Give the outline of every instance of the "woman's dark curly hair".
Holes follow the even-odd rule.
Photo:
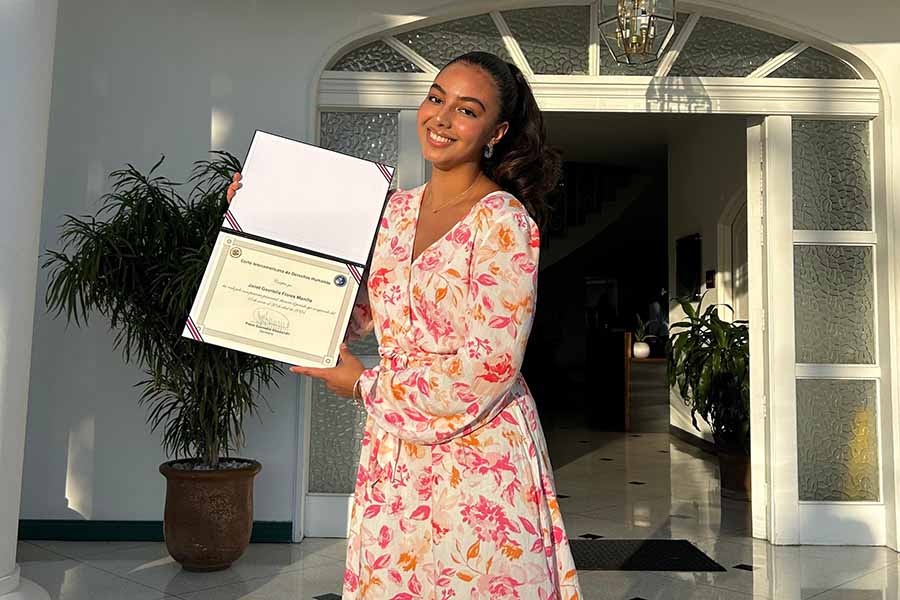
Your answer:
[[[518,67],[489,52],[471,52],[452,59],[447,66],[459,62],[479,67],[493,79],[497,87],[501,104],[498,122],[508,121],[509,129],[495,147],[491,158],[482,158],[482,171],[504,189],[515,196],[525,205],[534,220],[542,227],[546,222],[548,210],[545,200],[547,193],[554,189],[560,176],[560,154],[544,145],[546,136],[542,115],[528,82]]]

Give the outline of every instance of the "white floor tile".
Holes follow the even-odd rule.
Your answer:
[[[628,572],[581,571],[579,575],[586,600],[763,600],[900,600],[900,555],[886,548],[814,547],[775,547],[749,537],[750,504],[722,499],[718,483],[718,466],[714,458],[665,434],[630,435],[574,429],[553,432],[549,439],[558,494],[570,496],[559,501],[567,533],[573,540],[586,533],[613,539],[688,539],[728,570],[720,573]],[[244,556],[227,570],[214,573],[189,573],[172,560],[163,543],[34,541],[19,543],[16,554],[24,576],[44,586],[55,600],[203,600],[310,600],[317,595],[332,593],[340,595],[346,550],[346,539],[307,539],[301,544],[251,544]],[[753,566],[751,571],[734,568],[740,564]]]
[[[820,595],[810,596],[817,600],[894,600],[900,597],[900,565],[895,564],[877,570],[853,580],[831,590],[824,592]]]
[[[20,564],[48,562],[62,562],[71,560],[66,557],[36,545],[32,542],[26,541],[18,541],[17,546],[16,561]]]
[[[585,600],[630,600],[634,598],[642,598],[656,600],[762,600],[762,598],[748,594],[679,582],[653,573],[638,572],[580,571],[579,578]]]
[[[182,594],[181,597],[190,600],[311,600],[313,596],[331,593],[340,595],[343,581],[343,565],[336,562],[309,570],[282,573],[271,577],[257,578],[198,592]]]
[[[28,542],[69,558],[80,560],[96,556],[156,543],[157,542],[135,541],[128,542],[112,541],[95,541],[81,542],[57,540],[36,540]]]
[[[163,543],[146,545],[86,559],[86,563],[164,592],[177,595],[263,577],[271,577],[285,572],[315,570],[339,562],[336,548],[342,540],[327,543],[277,544],[251,544],[243,556],[227,570],[209,573],[198,573],[186,571],[170,557]]]
[[[159,590],[98,569],[86,564],[72,560],[47,562],[30,562],[20,563],[21,575],[43,587],[49,593],[51,600],[159,600],[167,595]]]
[[[809,598],[824,591],[849,582],[875,570],[884,569],[886,564],[896,561],[896,554],[886,548],[794,546],[773,546],[762,540],[742,540],[718,537],[693,542],[696,546],[728,570],[723,573],[663,573],[664,576],[690,582],[754,594],[769,598]],[[750,565],[754,569],[750,572],[734,568],[738,564]]]

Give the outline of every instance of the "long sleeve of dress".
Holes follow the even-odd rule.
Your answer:
[[[426,361],[394,369],[384,360],[379,365],[362,373],[360,384],[367,410],[379,427],[397,437],[414,443],[435,444],[466,434],[496,416],[506,405],[501,401],[514,383],[522,362],[533,319],[539,252],[539,234],[537,226],[519,204],[520,209],[502,211],[474,242],[473,256],[467,280],[462,282],[469,289],[468,326],[464,342],[455,353],[426,355]]]

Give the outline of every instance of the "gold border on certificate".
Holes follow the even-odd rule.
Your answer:
[[[242,351],[264,355],[274,359],[295,364],[312,363],[319,365],[333,366],[343,334],[359,287],[345,263],[322,258],[230,233],[220,232],[215,244],[210,263],[191,313],[206,342],[217,343]],[[243,250],[251,250],[274,258],[288,261],[297,266],[303,265],[327,272],[329,277],[344,276],[344,290],[334,322],[333,332],[324,354],[309,353],[298,348],[268,342],[229,331],[223,331],[220,323],[219,328],[210,328],[207,323],[211,305],[219,288],[221,276],[228,260],[239,258]]]

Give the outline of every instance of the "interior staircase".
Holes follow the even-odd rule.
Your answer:
[[[641,198],[652,186],[653,176],[643,172],[620,169],[611,170],[600,165],[587,163],[566,163],[560,184],[547,200],[552,208],[549,225],[542,236],[540,270],[545,270],[591,241],[604,230],[616,223],[626,210]]]

